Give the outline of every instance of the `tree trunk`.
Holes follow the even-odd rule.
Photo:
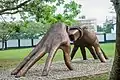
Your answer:
[[[120,80],[120,0],[111,0],[113,3],[116,13],[116,47],[114,60],[112,68],[110,75],[110,76],[109,80]]]
[[[2,39],[2,50],[4,50],[4,47],[5,41],[6,40]]]

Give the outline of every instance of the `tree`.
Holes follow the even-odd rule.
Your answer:
[[[113,20],[110,20],[106,19],[105,23],[103,23],[104,32],[107,33],[111,33],[111,29],[114,29],[114,25],[115,25],[113,22]]]
[[[27,22],[21,21],[17,21],[19,22],[15,22],[17,26],[18,27],[14,27],[16,28],[16,32],[9,37],[9,39],[28,39],[39,38],[39,37],[44,35],[50,27],[50,24],[44,24],[40,22],[28,21]]]
[[[66,23],[67,25],[71,25],[74,20],[75,17],[80,13],[80,9],[81,5],[77,4],[74,0],[71,0],[70,3],[65,3],[65,0],[1,0],[0,3],[0,14],[1,16],[6,14],[8,15],[12,15],[18,13],[19,13],[21,17],[23,20],[23,24],[19,23],[10,23],[5,21],[1,23],[1,35],[2,43],[4,44],[5,41],[12,35],[13,35],[11,38],[12,38],[14,36],[14,38],[16,37],[13,34],[13,33],[17,32],[19,38],[34,38],[39,36],[45,34],[45,33],[49,27],[48,25],[46,26],[43,25],[48,24],[52,24],[60,21]],[[57,7],[62,5],[63,7],[63,13],[56,14]],[[30,20],[36,21],[31,23]],[[4,48],[4,45],[3,46]]]
[[[116,46],[115,53],[114,60],[111,72],[110,77],[110,79],[108,80],[119,80],[120,78],[120,0],[111,0],[111,3],[112,1],[115,9],[116,15]]]
[[[20,9],[26,4],[32,0],[23,0],[25,1],[21,0],[1,0],[0,3],[0,15],[7,14],[14,14],[18,12],[22,12],[21,11]]]
[[[17,25],[15,23],[11,22],[12,23],[4,22],[0,22],[0,38],[2,42],[2,49],[3,51],[5,46],[4,45],[5,43],[9,38],[12,34],[14,34],[17,29]]]
[[[101,26],[97,25],[97,32],[104,32],[104,30]]]
[[[19,12],[22,12],[25,5],[30,4],[28,3],[34,1],[32,0],[0,0],[0,15],[7,14],[15,14]],[[52,2],[56,0],[39,0],[37,1],[41,1]]]
[[[71,23],[70,22],[71,20],[72,22],[74,18],[80,13],[80,9],[81,5],[76,3],[74,0],[71,0],[70,3],[65,3],[65,0],[23,0],[25,1],[21,0],[1,0],[0,3],[0,15],[9,14],[15,14],[19,12],[22,18],[25,19],[27,17],[35,17],[35,19],[37,22],[41,21],[43,23],[49,22],[50,21],[54,23],[55,22],[61,21],[56,19],[59,19],[55,17],[60,15],[55,13],[55,12],[57,9],[57,7],[62,5],[64,7],[63,9],[63,13],[59,13],[63,16],[61,17],[64,17],[64,21],[63,22]],[[24,15],[27,13],[28,16]]]
[[[58,20],[54,18],[57,16],[59,16],[59,14],[55,14],[55,12],[57,9],[57,7],[62,5],[64,7],[63,9],[63,13],[60,13],[65,20],[63,21],[65,22],[69,20],[69,22],[72,20],[80,13],[80,9],[81,5],[77,4],[74,0],[71,0],[70,3],[65,3],[65,0],[23,0],[25,1],[21,0],[1,0],[0,3],[0,15],[9,14],[13,14],[20,13],[21,15],[23,14],[22,18],[27,17],[29,17],[34,16],[36,21],[38,22],[42,20],[43,23],[45,23],[49,21],[54,22],[55,22]],[[28,16],[24,15],[27,13]]]
[[[39,32],[35,30],[39,30],[35,28],[37,24],[37,28],[42,29],[40,35],[46,32],[45,29],[46,29],[44,25],[44,30],[43,27],[40,25],[38,28],[38,24],[41,23],[45,25],[46,24],[52,24],[60,21],[66,23],[67,25],[71,25],[75,20],[74,19],[80,12],[80,7],[82,6],[74,2],[74,0],[71,0],[70,3],[65,3],[65,0],[1,0],[0,3],[0,15],[4,15],[7,14],[9,15],[19,13],[24,22],[22,23],[26,26],[20,26],[24,28],[22,29],[18,28],[20,29],[20,32],[16,34],[20,37],[18,38],[22,38],[24,37],[29,38],[34,36],[35,38],[36,33],[34,33],[30,30],[33,29],[36,31],[34,32]],[[62,6],[61,5],[65,8],[63,8],[63,13],[58,13],[60,14],[56,13],[56,11],[58,6]],[[30,20],[36,21],[32,23],[36,24],[35,25],[31,27],[27,25],[27,22],[31,21]],[[14,38],[15,38],[14,34],[11,38],[14,36]],[[26,27],[27,26],[27,29]],[[23,30],[25,31],[22,31]],[[30,32],[27,32],[28,31]]]
[[[68,25],[72,23],[74,20],[74,19],[80,12],[81,5],[77,4],[75,1],[71,0],[70,3],[63,3],[66,1],[62,0],[53,0],[53,2],[49,3],[43,1],[35,0],[34,1],[29,3],[29,5],[27,5],[24,7],[24,11],[28,12],[28,15],[30,15],[26,17],[32,16],[33,17],[34,15],[34,19],[38,22],[41,22],[45,24],[47,23],[51,23],[52,24],[60,21],[68,24]],[[58,14],[56,12],[58,6],[62,6],[61,5],[64,7],[63,10],[63,12]],[[24,12],[23,14],[25,14]],[[24,16],[23,17],[24,19]]]
[[[21,33],[22,36],[19,38],[24,39],[22,38],[27,39],[29,38],[30,39],[36,38],[40,38],[39,37],[44,35],[50,27],[50,25],[48,24],[44,24],[40,22],[35,22],[31,21],[30,23],[29,21],[26,27],[22,27],[21,30],[22,35]]]

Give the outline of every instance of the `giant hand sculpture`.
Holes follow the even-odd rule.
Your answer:
[[[70,54],[70,42],[69,37],[67,31],[68,33],[67,29],[68,30],[66,26],[62,23],[58,22],[60,23],[57,23],[51,26],[51,27],[46,34],[42,39],[30,53],[17,67],[15,70],[13,70],[11,74],[14,75],[16,75],[16,77],[24,76],[27,71],[40,59],[47,53],[48,53],[48,56],[46,60],[45,66],[43,70],[42,75],[45,76],[48,74],[49,68],[53,59],[55,55],[55,53],[59,48],[63,50],[64,54],[64,57],[65,63],[69,70],[72,70],[73,69],[70,64],[71,63]]]

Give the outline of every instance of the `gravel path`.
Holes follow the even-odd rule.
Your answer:
[[[103,73],[110,71],[112,63],[112,59],[109,59],[106,63],[102,63],[98,60],[88,59],[90,60],[80,60],[76,59],[78,60],[73,60],[72,63],[73,68],[74,66],[74,70],[71,71],[69,70],[68,69],[65,65],[63,61],[55,63],[52,64],[50,68],[50,71],[48,76],[42,77],[41,75],[44,65],[45,64],[40,65],[42,64],[37,64],[32,67],[27,73],[25,77],[18,78],[14,78],[16,77],[10,75],[10,74],[13,69],[6,70],[4,69],[0,70],[0,80],[49,80],[64,79],[66,78],[77,77],[91,75]]]

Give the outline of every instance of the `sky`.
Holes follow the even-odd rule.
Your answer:
[[[110,7],[112,7],[112,2],[109,1],[111,0],[75,0],[76,2],[82,5],[81,10],[80,16],[81,15],[85,15],[87,19],[88,18],[89,19],[93,18],[97,19],[97,24],[101,24],[105,22],[106,18],[107,15],[107,18],[111,18],[112,14],[113,15],[115,16],[116,15],[109,12],[111,11]]]

